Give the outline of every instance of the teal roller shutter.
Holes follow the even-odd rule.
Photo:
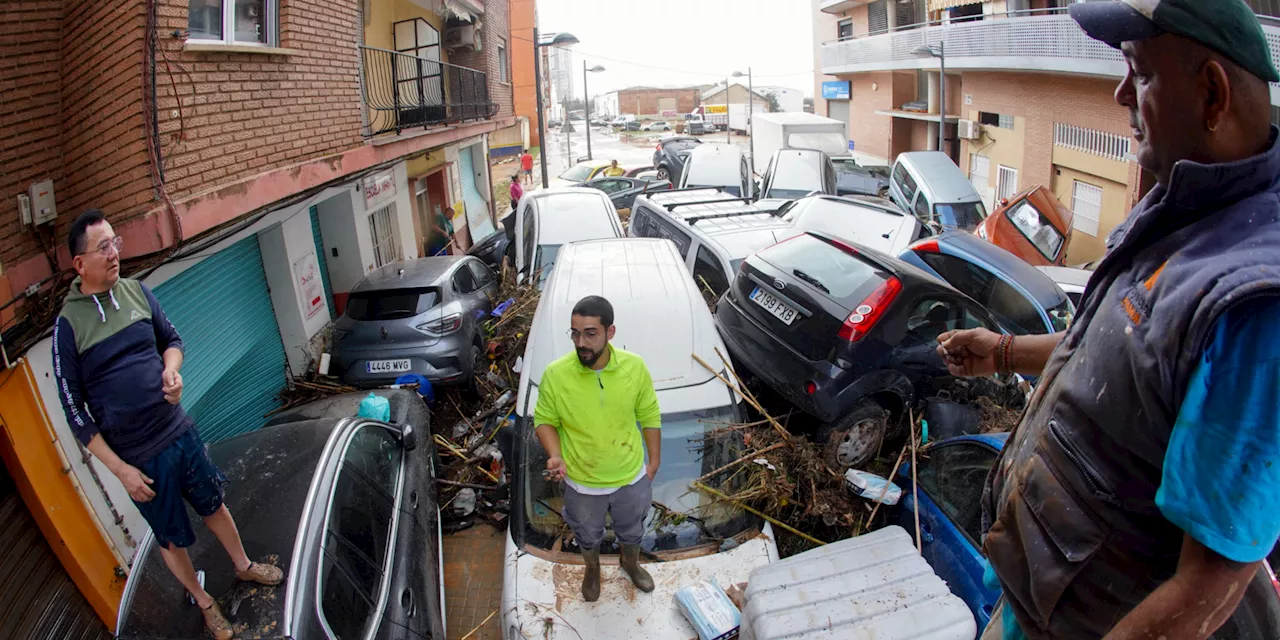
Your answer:
[[[463,196],[467,213],[467,218],[472,242],[478,242],[493,233],[495,229],[492,223],[487,204],[487,200],[482,197],[476,185],[473,154],[471,147],[465,147],[460,151],[461,177]],[[483,215],[475,213],[483,211]],[[473,225],[472,220],[478,221]]]
[[[265,276],[257,236],[251,236],[204,260],[154,289],[156,297],[181,336],[185,345],[183,407],[194,420],[202,437],[210,442],[257,429],[265,422],[263,415],[280,405],[275,396],[285,384],[286,359]]]
[[[337,316],[330,279],[327,269],[326,255],[323,243],[317,208],[313,205],[310,209],[310,217],[319,270],[321,275],[324,293],[331,319],[337,320]]]

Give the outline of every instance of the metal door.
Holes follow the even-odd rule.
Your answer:
[[[309,210],[318,266],[322,282],[324,294],[331,319],[337,320],[337,316],[330,279],[327,267],[326,254],[323,242],[317,207],[313,206]]]
[[[477,187],[472,147],[465,147],[459,152],[462,189],[472,243],[479,242],[495,231],[487,204],[488,200],[482,197]]]
[[[257,429],[264,423],[263,415],[280,405],[276,396],[285,383],[286,365],[285,354],[264,271],[257,235],[240,241],[156,287],[154,293],[170,320],[182,336],[185,348],[183,407],[194,420],[202,437],[210,442]]]

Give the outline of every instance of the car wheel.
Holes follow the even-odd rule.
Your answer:
[[[470,371],[464,382],[466,386],[478,392],[479,388],[477,381],[479,377],[485,370],[485,359],[483,349],[478,345],[473,343],[469,348],[468,357],[468,361],[470,364]]]
[[[888,415],[886,411],[873,401],[868,400],[857,405],[846,415],[822,426],[816,434],[817,440],[823,444],[823,456],[828,465],[838,472],[864,464],[875,456],[884,438],[887,429]]]
[[[670,178],[668,170],[665,166],[659,166],[656,176],[659,180],[669,180]]]

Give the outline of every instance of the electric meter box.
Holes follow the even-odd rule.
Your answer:
[[[53,222],[57,216],[55,203],[54,186],[52,180],[45,180],[31,185],[28,193],[30,200],[32,219],[34,224],[39,225]]]

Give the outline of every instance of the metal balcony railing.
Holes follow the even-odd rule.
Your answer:
[[[410,128],[468,120],[492,118],[497,112],[499,106],[490,99],[486,74],[481,71],[389,50],[360,46],[363,68],[363,99],[368,111],[370,135],[402,131]]]
[[[918,57],[913,51],[922,44],[935,45],[944,40],[948,68],[1018,70],[1071,73],[1123,77],[1127,66],[1118,50],[1088,37],[1067,14],[1065,9],[1014,11],[985,15],[980,19],[959,19],[946,22],[933,21],[899,26],[893,32],[863,35],[822,44],[822,72],[828,75],[904,69],[935,69],[938,60]],[[1274,60],[1280,61],[1280,27],[1275,19],[1259,15]]]

